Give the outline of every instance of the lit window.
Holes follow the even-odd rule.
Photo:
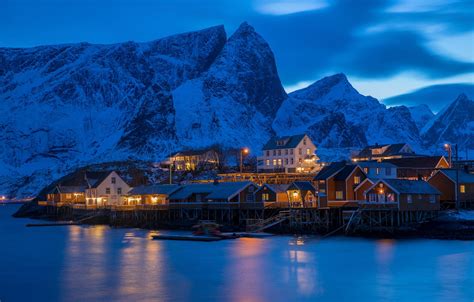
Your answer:
[[[395,202],[395,197],[394,193],[388,193],[387,196],[387,202]]]
[[[262,196],[262,201],[268,201],[269,199],[269,194],[267,193],[263,193]]]
[[[361,179],[360,176],[355,176],[354,179],[354,184],[360,184]]]
[[[412,203],[412,195],[408,194],[407,197],[407,201],[408,203]]]
[[[105,192],[106,194],[110,194],[111,191],[110,188],[106,188]]]
[[[111,178],[111,183],[114,184],[116,183],[116,178],[114,177]]]
[[[270,160],[267,159],[266,161],[266,165],[269,166],[270,164]]]
[[[306,150],[306,155],[311,155],[311,151],[308,147]]]
[[[341,191],[336,191],[336,199],[338,200],[342,200],[343,198],[343,192]]]
[[[278,165],[281,166],[282,164],[282,160],[280,157],[278,160]]]
[[[277,160],[275,159],[273,159],[273,166],[276,166],[277,164]]]
[[[465,193],[465,185],[460,185],[460,193]]]
[[[69,199],[73,198],[72,197],[72,194],[66,194],[66,198]]]

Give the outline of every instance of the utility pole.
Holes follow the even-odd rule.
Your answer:
[[[248,154],[249,153],[249,149],[248,148],[244,148],[240,150],[240,172],[242,175],[243,169],[243,156],[244,154]]]
[[[459,210],[460,208],[459,191],[459,169],[458,165],[459,161],[458,154],[458,146],[459,145],[455,144],[455,153],[456,163],[457,163],[455,167],[456,171],[456,209]]]

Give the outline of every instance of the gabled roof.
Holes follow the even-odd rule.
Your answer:
[[[210,151],[214,151],[214,149],[201,149],[197,150],[184,150],[176,152],[172,154],[171,153],[171,157],[182,156],[197,156],[202,155]]]
[[[233,196],[253,183],[249,181],[243,182],[221,182],[216,184],[212,183],[200,183],[181,185],[180,188],[169,196],[169,200],[177,200],[186,199],[195,194],[205,194],[207,199],[228,199],[233,197]]]
[[[385,161],[380,162],[376,161],[361,161],[356,163],[362,168],[397,168],[397,166],[389,162]]]
[[[85,192],[86,186],[65,186],[59,185],[55,187],[47,194],[62,193],[80,193]]]
[[[277,137],[273,137],[264,145],[263,150],[284,149],[296,148],[297,146],[305,136],[305,134],[298,134],[300,135],[287,136]],[[278,145],[279,140],[280,141],[285,143],[282,145]]]
[[[393,164],[400,168],[426,168],[424,169],[432,168],[430,169],[436,168],[438,164],[444,157],[442,156],[425,156],[421,157],[406,158],[388,159],[383,161],[386,162],[391,163]]]
[[[474,183],[474,174],[469,173],[463,170],[458,170],[458,173],[456,173],[456,169],[442,169],[437,172],[438,173],[442,173],[444,174],[455,183],[457,178],[458,179],[458,183]]]
[[[263,184],[257,191],[257,192],[262,190],[264,187],[268,187],[267,188],[275,193],[286,193],[287,190],[289,186],[289,184]]]
[[[346,163],[347,162],[341,161],[343,162],[334,162],[329,165],[322,168],[319,172],[314,178],[314,180],[325,180],[327,179],[345,167]]]
[[[349,175],[351,175],[353,172],[358,166],[356,165],[352,165],[348,164],[350,165],[346,165],[335,175],[334,179],[336,180],[340,180],[345,181]]]
[[[433,194],[438,195],[441,193],[437,189],[432,186],[427,182],[422,180],[417,180],[395,179],[383,179],[385,180],[380,180],[376,182],[373,186],[372,186],[367,190],[370,190],[375,187],[381,182],[385,183],[388,186],[400,194]]]
[[[141,195],[156,194],[169,195],[181,188],[180,187],[180,186],[176,184],[152,184],[154,185],[150,185],[135,187],[127,194],[132,195]]]
[[[359,152],[356,157],[364,157],[362,158],[371,157],[377,157],[395,155],[404,154],[406,154],[401,152],[402,148],[406,146],[408,144],[404,143],[398,143],[394,144],[389,144],[373,145],[365,147],[364,149]],[[372,150],[375,149],[383,148],[386,147],[388,148],[381,154],[372,154]],[[414,154],[412,153],[407,153],[410,154]]]
[[[316,191],[316,190],[312,184],[308,181],[296,181],[289,185],[288,190],[291,189],[295,188],[302,191]]]
[[[96,188],[114,171],[106,171],[104,172],[86,172],[85,175],[85,179],[87,179],[88,186],[89,184],[91,188]]]
[[[376,183],[375,182],[375,181],[369,178],[364,179],[359,185],[357,185],[354,189],[354,191],[357,191],[364,183],[369,182],[372,184]]]

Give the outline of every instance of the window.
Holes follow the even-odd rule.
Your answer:
[[[325,193],[326,192],[325,188],[320,188],[319,192],[321,193]]]
[[[379,175],[380,173],[380,168],[376,168],[376,174]]]
[[[376,202],[377,200],[377,194],[373,193],[370,193],[368,197],[369,197],[369,202]]]
[[[69,199],[73,198],[72,197],[72,194],[68,194],[70,193],[66,194],[66,198]]]
[[[266,152],[266,156],[269,157],[270,156],[270,152],[268,149]]]
[[[254,187],[252,186],[250,186],[248,190],[250,192],[254,192]]]
[[[282,160],[280,157],[278,160],[278,165],[281,166],[282,166]]]
[[[290,149],[290,155],[293,155],[293,149]]]
[[[369,168],[365,167],[364,170],[364,171],[367,175],[369,172]]]
[[[305,146],[306,144],[306,138],[304,138],[303,143]]]
[[[111,183],[114,184],[116,183],[116,178],[114,177],[111,178]]]
[[[385,201],[390,202],[395,202],[395,194],[393,193],[388,193],[387,196],[387,200]]]
[[[466,193],[465,186],[466,185],[460,185],[460,190],[459,188],[460,193]]]
[[[343,198],[343,191],[336,191],[336,199],[338,200],[342,200]]]
[[[389,176],[392,174],[392,169],[388,167],[386,169],[386,175]]]
[[[196,196],[196,202],[202,202],[202,195],[198,194]]]
[[[118,187],[120,188],[117,188],[117,194],[120,194],[118,195],[122,194],[122,188]]]
[[[285,149],[285,155],[288,155],[288,149]]]
[[[269,166],[270,165],[270,161],[268,158],[266,161],[266,165]]]
[[[276,150],[273,150],[273,156],[276,156]]]
[[[262,201],[268,201],[269,199],[269,193],[263,193],[262,196]]]
[[[407,201],[408,203],[412,203],[413,202],[412,199],[412,195],[408,194],[407,197]]]
[[[434,195],[430,195],[430,203],[435,203],[436,201],[436,196]]]
[[[294,163],[294,162],[293,158],[290,158],[291,165],[295,164]]]
[[[311,155],[311,151],[308,147],[306,150],[306,155]]]
[[[254,202],[254,195],[252,194],[247,194],[246,199],[247,202]]]
[[[298,149],[299,155],[302,155],[302,148],[300,148]]]
[[[360,176],[355,176],[354,179],[354,184],[360,184],[361,179]]]
[[[281,150],[278,150],[278,154],[280,157],[281,153]]]
[[[275,159],[273,159],[273,166],[276,166],[277,164],[277,160]]]
[[[286,158],[285,161],[285,165],[288,165],[288,158]]]
[[[111,190],[110,188],[106,188],[105,192],[106,194],[110,194]]]

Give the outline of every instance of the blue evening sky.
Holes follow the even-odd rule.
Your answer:
[[[436,0],[366,0],[339,1],[321,0],[228,0],[153,0],[0,0],[0,47],[26,47],[48,44],[70,43],[85,41],[93,43],[110,43],[126,41],[148,41],[172,34],[199,29],[224,23],[229,37],[241,22],[248,21],[269,43],[275,54],[281,79],[288,92],[303,87],[324,76],[343,71],[359,91],[381,99],[403,93],[425,86],[447,83],[474,83],[474,1]]]

